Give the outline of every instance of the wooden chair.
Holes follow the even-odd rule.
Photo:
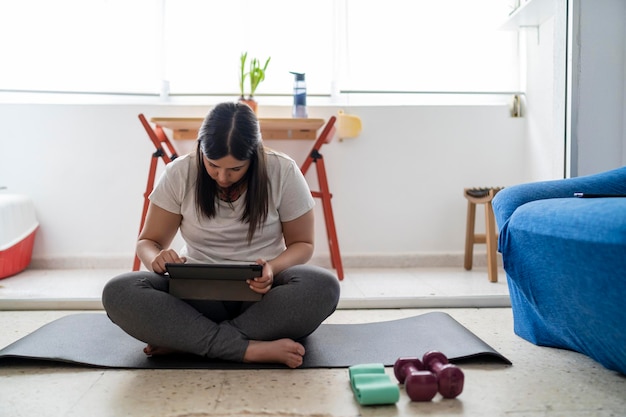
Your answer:
[[[151,156],[151,160],[146,188],[144,195],[144,201],[139,231],[141,233],[145,220],[149,204],[149,196],[154,187],[157,165],[160,157],[166,165],[178,157],[175,149],[163,130],[160,126],[156,125],[154,130],[142,113],[138,115],[140,121],[147,133],[156,150]],[[140,268],[140,261],[135,252],[133,271],[138,271]]]
[[[474,245],[479,243],[486,244],[487,248],[487,258],[488,278],[490,282],[497,282],[498,278],[497,263],[497,244],[498,236],[496,232],[496,227],[494,214],[491,202],[493,198],[502,188],[465,188],[464,195],[468,202],[467,209],[466,234],[465,247],[464,268],[471,271],[473,262],[473,249]],[[475,224],[476,204],[483,204],[485,212],[485,234],[475,234]]]
[[[336,271],[339,280],[343,280],[344,274],[334,219],[331,201],[332,194],[330,193],[323,155],[319,151],[324,144],[331,142],[335,135],[336,129],[335,124],[336,120],[336,116],[331,116],[313,145],[312,149],[304,162],[301,166],[301,171],[305,176],[312,164],[315,164],[317,177],[318,181],[319,191],[311,191],[312,196],[321,199],[323,210],[332,266]]]

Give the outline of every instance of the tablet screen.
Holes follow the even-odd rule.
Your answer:
[[[262,276],[262,266],[258,264],[222,264],[166,263],[166,267],[171,279],[186,279],[209,280],[238,280],[243,281],[257,277]]]
[[[167,263],[166,268],[170,277],[169,286],[169,293],[183,300],[208,300],[231,301],[259,301],[263,295],[254,292],[245,281],[262,275],[262,266],[257,264],[177,264]]]

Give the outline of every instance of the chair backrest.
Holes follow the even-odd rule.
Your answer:
[[[174,147],[161,127],[158,125],[153,129],[143,114],[139,114],[138,117],[149,137],[156,149],[155,156],[161,157],[166,164],[177,158],[178,156]],[[162,145],[165,144],[165,149]]]
[[[326,124],[323,129],[321,133],[316,140],[309,154],[304,162],[301,166],[301,172],[305,175],[313,162],[317,159],[322,157],[319,151],[323,144],[331,142],[335,135],[336,131],[336,125],[335,127],[336,118],[335,116],[331,116]]]

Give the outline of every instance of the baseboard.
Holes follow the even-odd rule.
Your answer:
[[[439,296],[417,297],[384,297],[340,298],[337,310],[376,309],[394,309],[439,308],[507,308],[511,307],[509,295],[482,295],[480,296]],[[100,298],[38,298],[26,299],[0,299],[0,311],[26,311],[49,310],[104,310],[103,306]]]
[[[463,267],[464,259],[464,253],[413,253],[391,254],[342,254],[343,268],[398,268],[439,267]],[[133,264],[133,256],[120,256],[90,255],[88,256],[56,257],[33,257],[29,268],[34,269],[131,269]],[[324,267],[331,268],[330,258],[328,254],[316,254],[309,263]],[[473,265],[479,267],[487,266],[486,253],[474,253]],[[501,266],[501,257],[498,253],[498,262]]]
[[[337,309],[384,309],[449,308],[506,308],[511,307],[510,297],[507,295],[480,295],[476,296],[435,296],[413,297],[373,297],[351,298],[341,298],[338,305]]]
[[[133,258],[126,256],[114,256],[90,255],[88,256],[49,257],[36,258],[38,257],[33,257],[29,266],[30,269],[112,269],[131,270],[133,265]]]
[[[464,264],[464,253],[460,252],[456,253],[411,253],[389,254],[352,254],[342,255],[343,268],[417,268],[446,267],[462,268]],[[315,255],[310,263],[322,266],[330,267],[330,258],[328,254],[322,255]],[[486,253],[476,252],[473,258],[473,266],[482,267],[487,266],[487,257]],[[501,265],[501,257],[499,254],[498,259],[498,264]]]

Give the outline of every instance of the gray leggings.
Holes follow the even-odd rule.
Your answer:
[[[102,298],[103,305],[110,319],[130,335],[153,346],[168,348],[212,358],[241,362],[250,340],[274,340],[282,338],[301,339],[313,332],[336,308],[339,298],[340,288],[337,278],[325,269],[310,265],[298,265],[285,270],[275,276],[272,289],[257,303],[209,301],[194,302],[181,300],[168,293],[168,277],[151,272],[142,271],[125,273],[114,278],[105,285]]]

